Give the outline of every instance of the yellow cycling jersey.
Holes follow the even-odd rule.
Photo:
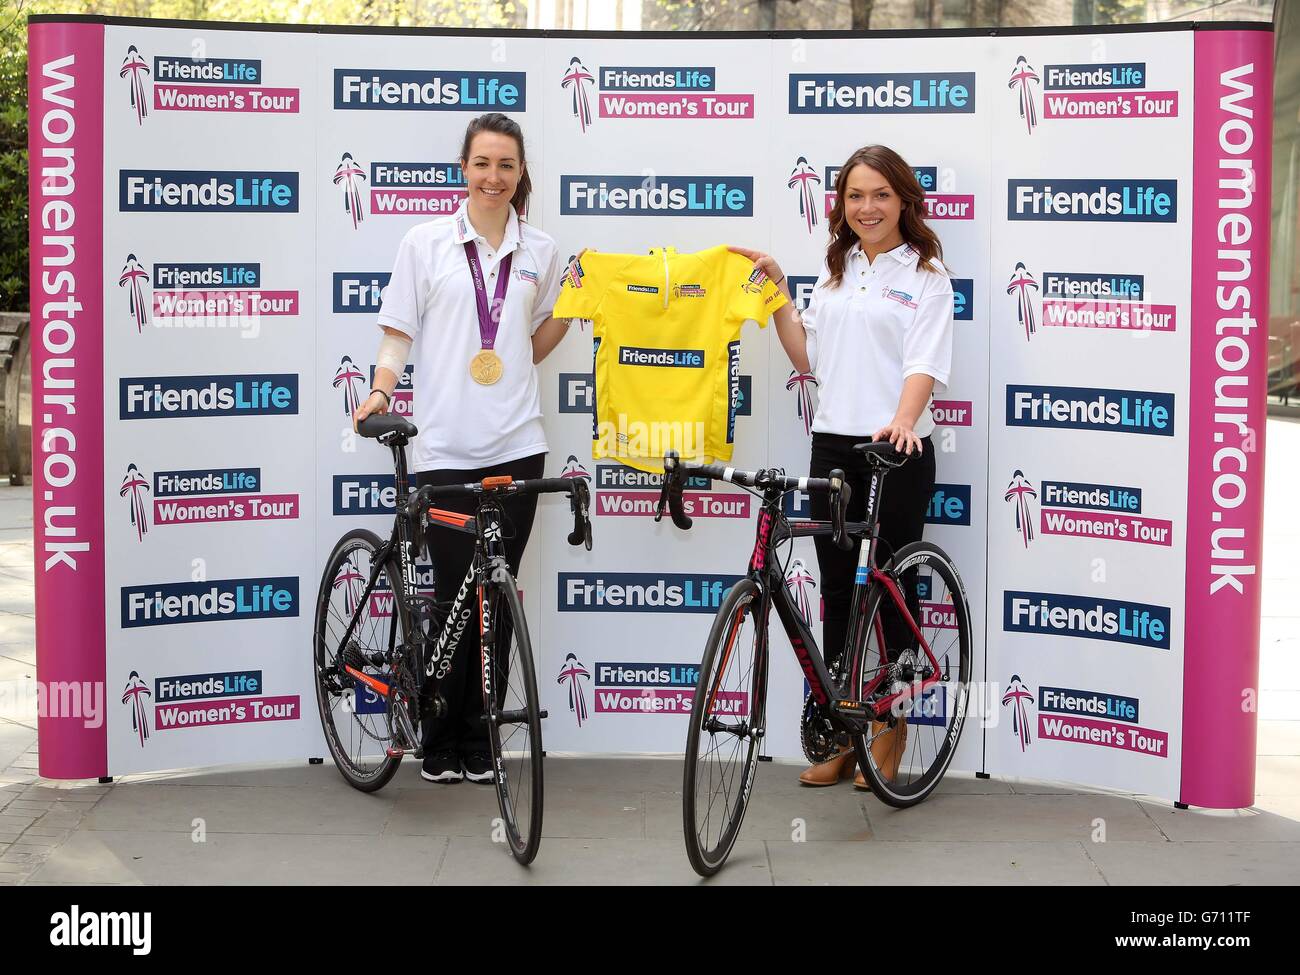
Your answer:
[[[671,247],[652,249],[647,256],[589,252],[569,263],[553,317],[587,319],[593,321],[593,457],[608,458],[647,472],[661,472],[664,452],[675,449],[683,458],[707,462],[731,460],[735,435],[735,418],[740,392],[740,331],[746,319],[765,326],[771,314],[787,302],[784,294],[748,259],[721,246],[682,255]]]

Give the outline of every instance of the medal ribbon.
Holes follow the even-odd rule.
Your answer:
[[[513,254],[507,255],[501,262],[498,268],[498,279],[491,308],[489,308],[483,274],[477,253],[477,249],[473,241],[465,241],[464,246],[475,290],[479,329],[482,349],[493,350],[500,321],[500,311],[508,286]]]

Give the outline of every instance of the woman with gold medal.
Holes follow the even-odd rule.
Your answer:
[[[525,480],[542,477],[546,450],[536,365],[564,338],[569,321],[551,318],[563,271],[554,239],[521,219],[531,189],[521,128],[504,114],[492,113],[474,119],[466,129],[460,159],[469,194],[455,214],[413,226],[402,240],[377,320],[382,330],[374,387],[354,417],[387,412],[395,389],[410,360],[416,427],[412,464],[416,486],[465,483],[502,474]],[[448,705],[443,717],[425,721],[423,777],[432,782],[493,782],[476,653],[456,651],[453,668],[439,688]],[[469,569],[474,538],[439,530],[429,545],[439,587],[456,586]],[[511,570],[517,578],[538,502],[535,495],[505,501],[505,551]],[[473,499],[439,502],[450,510],[473,511]]]

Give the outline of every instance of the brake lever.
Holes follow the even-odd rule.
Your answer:
[[[831,501],[832,527],[832,541],[840,550],[850,551],[853,543],[845,528],[846,513],[851,493],[851,485],[845,481],[844,471],[835,468],[829,474]]]
[[[568,541],[570,545],[576,546],[582,544],[589,552],[592,547],[592,537],[589,510],[590,493],[586,481],[581,479],[574,479],[570,496],[571,509],[574,515],[574,529],[568,536]]]

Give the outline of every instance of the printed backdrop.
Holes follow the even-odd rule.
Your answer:
[[[37,545],[74,550],[38,569],[38,653],[44,679],[106,682],[107,728],[85,729],[51,715],[42,724],[42,772],[70,776],[324,755],[311,672],[312,618],[322,565],[339,534],[362,525],[386,535],[395,499],[388,451],[353,435],[348,416],[370,387],[378,336],[375,320],[399,239],[411,225],[453,212],[464,195],[459,142],[472,115],[499,109],[522,123],[535,191],[528,218],[558,240],[563,253],[743,245],[775,254],[803,306],[821,266],[837,166],[861,144],[887,143],[915,166],[954,281],[956,331],[950,388],[935,405],[938,479],[925,530],[962,568],[976,631],[973,706],[954,768],[1070,780],[1211,804],[1244,804],[1204,757],[1184,754],[1184,714],[1219,707],[1226,740],[1253,738],[1253,714],[1240,715],[1241,688],[1250,687],[1259,504],[1263,348],[1247,328],[1239,350],[1217,343],[1229,303],[1196,305],[1192,279],[1194,238],[1243,274],[1243,315],[1263,315],[1259,242],[1214,222],[1220,210],[1258,219],[1262,197],[1219,201],[1216,172],[1193,173],[1194,151],[1267,173],[1267,130],[1247,143],[1233,123],[1268,93],[1269,35],[1248,30],[834,38],[304,32],[46,19],[32,29],[33,282],[66,265],[80,284],[79,355],[49,323],[37,355],[38,400],[48,407],[38,431]],[[520,581],[534,637],[549,752],[679,753],[709,615],[748,559],[756,511],[752,496],[724,485],[696,495],[692,532],[652,522],[655,479],[591,456],[591,335],[577,326],[541,368],[550,474],[591,479],[595,544],[590,553],[563,543],[572,521],[564,499],[544,499]],[[806,472],[817,382],[790,369],[773,329],[744,327],[734,466]],[[774,634],[767,748],[774,757],[796,758],[803,677],[778,628]],[[37,176],[75,151],[80,247],[70,261],[34,216],[54,184]],[[1224,661],[1222,646],[1189,656],[1189,631],[1246,619],[1228,655],[1245,684],[1200,679],[1195,702],[1183,690]],[[806,539],[793,548],[785,581],[815,623],[822,612],[815,551]],[[1242,444],[1235,466],[1188,449],[1197,406]],[[1194,559],[1204,569],[1212,553],[1235,564],[1225,585],[1188,589]],[[1192,551],[1189,504],[1212,511]],[[420,396],[407,376],[394,401],[402,413]],[[50,462],[76,450],[80,481]],[[1224,60],[1220,74],[1197,72],[1207,50]],[[1194,353],[1219,372],[1194,385]],[[70,409],[64,369],[73,370],[81,410]],[[1209,236],[1194,235],[1194,206],[1205,210]],[[787,513],[807,517],[807,497],[791,497]],[[1200,125],[1216,104],[1227,122]],[[1192,325],[1211,336],[1198,353]]]

